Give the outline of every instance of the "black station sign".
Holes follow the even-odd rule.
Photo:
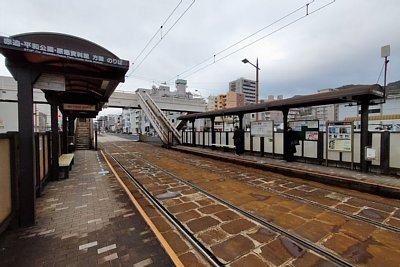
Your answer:
[[[119,66],[124,68],[129,67],[129,62],[118,58],[114,58],[101,55],[91,54],[86,52],[69,49],[61,47],[56,47],[49,45],[27,41],[23,41],[9,37],[0,36],[0,48],[4,48],[27,52],[41,54],[82,61],[91,63],[111,65],[114,66]]]

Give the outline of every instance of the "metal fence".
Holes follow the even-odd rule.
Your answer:
[[[300,145],[297,145],[296,160],[304,162],[322,164],[339,167],[360,169],[360,138],[361,136],[359,132],[354,132],[354,146],[352,152],[344,152],[330,151],[326,157],[326,134],[320,131],[318,140],[314,141],[300,140]],[[400,132],[370,132],[370,137],[372,141],[372,147],[376,152],[376,157],[372,160],[369,168],[371,172],[400,175]],[[272,140],[265,138],[251,136],[248,130],[245,134],[245,152],[253,154],[257,154],[279,159],[283,158],[283,132],[275,132]],[[212,147],[212,132],[195,131],[195,146]],[[215,144],[229,145],[233,145],[233,132],[219,131],[215,131]],[[192,131],[182,131],[182,145],[193,145],[193,138]],[[353,155],[353,165],[351,161]]]

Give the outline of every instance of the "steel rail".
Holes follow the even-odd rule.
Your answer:
[[[133,181],[136,186],[147,198],[173,225],[177,228],[180,233],[184,235],[187,239],[212,265],[217,267],[225,265],[219,261],[212,252],[211,252],[200,243],[181,223],[161,204],[159,202],[130,172],[121,164],[122,163],[110,154],[112,153],[107,153],[117,164],[122,171]]]
[[[390,225],[356,214],[352,214],[348,212],[344,211],[310,200],[294,195],[269,188],[265,187],[245,181],[248,184],[259,189],[268,191],[286,198],[299,201],[303,203],[311,205],[320,208],[326,209],[332,212],[357,220],[368,223],[393,232],[400,233],[400,228],[395,226]],[[389,205],[388,204],[371,200],[364,198],[357,197],[357,199],[368,201],[372,203],[394,208],[397,207]],[[328,192],[337,193],[349,197],[353,196],[333,190],[329,191]],[[291,182],[291,181],[284,179],[284,181]],[[233,162],[229,164],[234,164]],[[281,178],[277,178],[281,180]],[[213,171],[216,173],[218,172]]]
[[[227,201],[222,199],[194,184],[158,166],[157,166],[142,158],[137,158],[135,159],[142,161],[151,166],[175,178],[185,184],[192,187],[206,195],[211,198],[225,205],[241,214],[246,217],[251,219],[272,230],[294,241],[300,245],[315,252],[340,266],[345,266],[349,267],[354,265],[341,258],[332,252],[326,249],[320,247],[316,245],[308,240],[301,237],[295,234],[291,233],[276,225],[250,213],[238,207]],[[130,178],[134,176],[118,161],[113,157],[112,157],[119,165]],[[144,189],[151,198],[153,198],[149,192],[137,181],[137,182],[139,187]],[[164,213],[169,214],[164,207],[160,207]],[[184,227],[183,231],[186,233],[187,231]]]

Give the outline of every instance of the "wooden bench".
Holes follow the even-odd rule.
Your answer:
[[[221,147],[225,150],[223,151],[227,151],[229,149],[234,149],[237,147],[233,145],[216,144],[211,144],[211,145],[213,148],[217,147]]]
[[[64,172],[64,177],[65,179],[69,177],[69,171],[71,170],[72,166],[74,163],[74,153],[71,153],[67,154],[62,154],[59,158],[59,165],[60,171]]]

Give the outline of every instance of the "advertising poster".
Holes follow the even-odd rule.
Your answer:
[[[311,141],[318,141],[319,124],[319,120],[303,120],[301,121],[289,121],[288,124],[293,130],[293,131],[297,132],[297,136],[298,136],[300,140]]]
[[[310,141],[317,141],[318,139],[318,131],[306,131],[305,134],[305,140]]]
[[[352,131],[353,127],[352,123],[330,123],[329,122],[327,131],[328,135],[328,150],[334,151],[345,152],[351,152],[352,144]]]

